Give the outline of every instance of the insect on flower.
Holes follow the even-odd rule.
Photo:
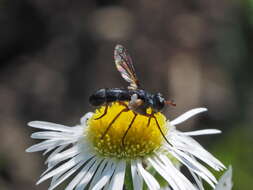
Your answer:
[[[93,112],[88,112],[81,118],[80,123],[74,126],[70,126],[42,121],[34,121],[27,123],[31,127],[41,129],[41,131],[32,134],[31,138],[44,140],[26,149],[27,152],[33,152],[44,151],[44,154],[49,154],[46,161],[47,169],[41,176],[37,183],[38,184],[52,177],[49,190],[53,190],[68,179],[72,178],[64,190],[115,190],[113,189],[122,190],[128,189],[141,190],[145,189],[154,190],[160,190],[166,188],[173,190],[203,190],[202,178],[214,188],[217,181],[213,174],[202,164],[205,163],[217,171],[223,170],[225,166],[190,136],[194,136],[220,133],[222,131],[215,129],[208,129],[186,132],[181,132],[175,127],[179,124],[200,113],[207,111],[207,108],[196,108],[190,110],[173,120],[169,120],[161,112],[165,105],[174,105],[173,102],[165,100],[160,93],[153,94],[141,89],[130,57],[124,47],[117,45],[114,52],[116,66],[124,79],[131,84],[126,88],[119,88],[101,89],[94,93],[90,98],[90,104],[100,107]],[[188,169],[192,176],[194,181],[190,181],[179,169],[182,164]],[[165,180],[160,185],[157,176]]]
[[[113,124],[120,116],[124,112],[133,111],[134,115],[126,131],[123,136],[122,140],[122,144],[124,148],[124,140],[126,136],[138,114],[140,114],[148,117],[148,121],[147,126],[150,126],[151,118],[155,120],[156,124],[164,139],[169,143],[161,129],[161,128],[154,114],[161,111],[166,105],[170,105],[175,106],[174,102],[167,100],[165,100],[161,93],[153,94],[146,91],[140,88],[140,84],[135,71],[132,60],[126,49],[121,45],[116,45],[114,52],[114,56],[116,67],[120,73],[123,78],[130,84],[127,88],[103,88],[98,90],[90,96],[89,101],[91,105],[96,106],[100,106],[105,105],[105,109],[101,116],[97,117],[96,120],[100,119],[107,114],[108,107],[112,102],[117,102],[125,107],[118,113],[110,123],[100,138],[103,139]],[[146,112],[151,107],[151,113]]]

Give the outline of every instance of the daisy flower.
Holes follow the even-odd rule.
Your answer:
[[[217,181],[213,175],[203,164],[207,165],[218,171],[224,169],[224,165],[192,138],[192,136],[212,134],[220,133],[221,131],[214,129],[209,129],[187,132],[181,132],[176,129],[177,125],[198,114],[208,110],[205,108],[199,108],[193,109],[170,121],[160,112],[156,113],[157,122],[153,118],[149,122],[147,117],[139,114],[138,113],[134,121],[135,114],[130,110],[121,114],[113,123],[109,130],[108,127],[115,117],[124,107],[116,102],[108,107],[107,114],[98,120],[106,107],[102,106],[93,113],[87,113],[81,120],[80,124],[73,126],[68,126],[40,121],[34,121],[27,123],[31,127],[41,129],[45,131],[32,133],[31,138],[38,139],[45,140],[30,147],[25,151],[30,152],[44,151],[43,155],[50,154],[46,160],[47,168],[42,174],[37,183],[38,184],[52,177],[49,190],[53,190],[63,182],[67,180],[69,182],[64,189],[69,190],[75,189],[79,190],[88,189],[97,190],[101,189],[118,190],[128,189],[141,190],[145,187],[151,190],[156,190],[163,189],[157,176],[161,177],[168,188],[175,190],[192,190],[203,189],[202,180],[207,181],[214,189]],[[180,170],[180,165],[184,165],[190,172],[195,182],[190,181]],[[131,129],[127,129],[131,122]],[[159,123],[160,131],[158,128]]]
[[[229,166],[228,170],[223,174],[219,180],[217,185],[216,186],[215,190],[232,190],[233,185],[232,178],[232,166]]]

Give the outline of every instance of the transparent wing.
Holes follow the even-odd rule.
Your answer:
[[[133,65],[132,60],[130,56],[127,52],[126,48],[125,48],[121,45],[116,45],[114,52],[114,57],[116,66],[121,75],[126,81],[130,83],[130,86],[127,88],[133,89],[137,89],[139,86],[139,82],[136,75],[135,70]]]

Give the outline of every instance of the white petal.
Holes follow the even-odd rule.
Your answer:
[[[169,172],[173,172],[171,171],[164,171],[164,169],[152,159],[150,158],[148,159],[151,164],[160,175],[168,182],[173,189],[174,190],[180,190],[179,186],[178,185],[175,181],[174,179]],[[173,173],[172,175],[174,175]]]
[[[51,171],[42,177],[40,179],[36,184],[39,184],[49,178],[53,176],[58,174],[59,173],[66,171],[79,163],[82,159],[82,158],[79,154],[78,156],[73,158],[67,162],[63,164],[55,169]]]
[[[79,149],[78,145],[76,145],[60,153],[58,153],[52,156],[47,160],[50,162],[58,162],[58,163],[69,158],[73,157],[79,153],[80,153],[80,149]]]
[[[170,176],[174,182],[179,188],[181,190],[196,190],[196,189],[190,181],[175,167],[167,156],[163,155],[160,155],[156,157],[155,156],[154,161],[161,167],[160,170],[156,170],[162,174],[162,172],[160,171],[164,170],[165,167],[167,169],[164,171],[165,175]],[[169,185],[170,183],[173,188],[171,181],[168,181]]]
[[[112,177],[112,179],[109,186],[108,190],[113,190],[117,189],[118,190],[122,190],[123,188],[124,180],[125,176],[126,162],[124,161],[120,161],[117,166],[115,171]]]
[[[87,154],[82,154],[80,155],[80,154],[76,156],[80,156],[82,157],[82,161],[86,161],[92,158],[94,155],[89,153],[85,153]],[[58,162],[51,162],[48,164],[48,168],[45,172],[44,171],[42,175],[44,175],[46,173],[58,164],[60,163]]]
[[[69,144],[60,146],[53,151],[48,157],[45,162],[46,165],[48,163],[50,159],[63,150],[68,146],[70,145],[67,145]]]
[[[194,149],[189,151],[189,149],[181,149],[184,151],[188,152],[193,155],[197,158],[201,160],[213,168],[218,171],[222,170],[226,167],[223,164],[210,153],[203,148],[201,149]]]
[[[202,112],[207,111],[207,109],[205,108],[194,108],[196,109],[191,109],[193,110],[188,111],[185,113],[181,115],[169,123],[172,125],[177,125],[185,121],[191,117],[193,117],[193,116]]]
[[[103,188],[103,190],[108,190],[109,188],[110,182],[109,180]]]
[[[205,130],[200,130],[188,132],[183,132],[180,134],[184,135],[193,136],[204,135],[217,134],[221,133],[221,131],[216,129],[203,129]]]
[[[61,162],[48,162],[48,168],[40,175],[42,176],[49,172],[51,170],[58,164]],[[89,153],[83,153],[80,155],[75,156],[75,157],[79,156],[82,157],[82,161],[86,161],[85,162],[93,157],[94,157],[94,155]],[[58,173],[57,175],[59,175],[59,176],[63,174],[64,173],[65,173],[64,169],[63,171]]]
[[[89,190],[92,189],[93,185],[94,187],[95,185],[99,180],[101,177],[102,171],[104,170],[105,166],[108,162],[108,161],[109,160],[105,159],[101,162],[100,166],[99,166],[97,171],[96,172],[95,176],[94,176],[90,185]]]
[[[160,155],[161,160],[165,163],[166,166],[168,166],[169,171],[173,171],[174,175],[176,175],[175,180],[176,178],[181,186],[183,184],[186,185],[186,189],[188,190],[189,189],[196,190],[196,189],[190,181],[180,172],[178,168],[176,168],[168,157],[164,155]]]
[[[233,185],[232,180],[232,168],[230,165],[229,168],[223,175],[220,179],[215,189],[216,190],[232,190]]]
[[[46,154],[54,149],[55,149],[55,147],[51,147],[51,148],[46,149],[43,153],[42,155],[46,155]]]
[[[94,175],[101,162],[101,159],[97,159],[93,166],[91,167],[84,177],[79,183],[76,187],[75,189],[78,190],[83,190],[88,184]]]
[[[217,181],[216,179],[211,172],[195,160],[186,154],[180,151],[176,150],[174,150],[173,156],[174,156],[188,168],[189,170],[194,172],[205,180],[214,188],[214,183],[217,183]]]
[[[109,161],[108,164],[101,175],[101,179],[98,182],[93,188],[92,186],[92,190],[99,190],[103,188],[109,180],[110,179],[112,175],[115,170],[116,165],[113,161]]]
[[[61,176],[53,181],[52,182],[48,190],[52,190],[58,186],[59,185],[65,180],[69,177],[81,167],[84,163],[84,161],[81,162],[74,167],[68,171],[63,175],[59,175]]]
[[[156,190],[160,189],[160,186],[156,179],[148,172],[144,169],[141,163],[141,161],[136,161],[137,169],[140,174],[143,178],[145,182],[150,190]]]
[[[46,131],[42,131],[44,132],[36,132],[31,135],[31,138],[36,139],[64,139],[72,137],[70,136],[72,135],[62,132]]]
[[[82,161],[86,161],[85,162],[92,158],[93,156],[94,158],[94,155],[89,153],[82,153],[82,155],[78,155],[75,157],[79,156],[82,157]],[[49,162],[48,167],[48,169],[44,172],[43,172],[41,176],[42,176],[53,168],[60,163],[58,162]],[[60,174],[66,172],[64,171],[60,172],[62,173],[58,173]]]
[[[193,155],[206,163],[213,168],[218,171],[223,169],[225,166],[211,154],[207,151],[196,141],[192,138],[188,136],[182,135],[176,131],[174,131],[172,135],[172,132],[169,137],[169,140],[172,145],[177,149],[181,150],[190,154]]]
[[[27,149],[26,148],[26,152],[35,152],[44,150],[46,149],[50,149],[48,148],[52,149],[54,146],[54,148],[60,145],[62,145],[60,144],[64,142],[65,141],[53,140],[49,139],[51,140],[46,140],[36,144],[32,146]]]
[[[52,159],[50,158],[57,154],[69,145],[62,145],[64,146],[60,146],[53,151],[48,157],[45,162],[45,164],[48,163],[48,160]]]
[[[92,159],[88,161],[82,169],[73,179],[68,185],[65,189],[66,190],[73,190],[76,186],[79,183],[89,170],[94,164],[96,160],[96,157],[93,157]]]
[[[72,131],[71,127],[68,127],[60,124],[50,123],[52,122],[38,121],[31,121],[33,122],[29,122],[28,125],[31,127],[43,129],[52,130],[66,132],[72,132]]]
[[[195,174],[192,170],[189,170],[195,181],[199,189],[200,190],[204,190],[203,184],[201,178]]]
[[[143,188],[143,179],[138,172],[136,164],[132,161],[131,162],[131,171],[133,184],[134,190],[142,190]]]
[[[92,117],[93,113],[91,112],[86,113],[80,120],[80,123],[86,125],[87,120]]]

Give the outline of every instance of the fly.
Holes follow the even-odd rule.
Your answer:
[[[140,84],[138,79],[133,65],[132,60],[126,49],[121,45],[116,45],[114,52],[114,58],[117,70],[119,71],[123,79],[125,79],[130,85],[126,88],[106,88],[100,89],[90,96],[89,101],[91,105],[96,106],[100,106],[105,105],[105,109],[103,114],[97,118],[94,118],[97,120],[103,117],[107,114],[108,106],[113,102],[117,102],[125,107],[118,113],[110,123],[102,135],[101,138],[102,140],[110,128],[120,115],[124,112],[133,111],[134,115],[126,131],[123,136],[122,140],[122,144],[124,147],[124,141],[126,136],[138,114],[140,114],[148,117],[148,121],[147,126],[149,126],[152,118],[154,119],[159,130],[166,142],[169,143],[161,129],[161,128],[154,114],[161,111],[167,105],[176,106],[172,101],[165,100],[161,93],[153,94],[146,91],[140,88]],[[147,113],[147,108],[151,108],[151,113]],[[127,104],[124,102],[130,102]]]

